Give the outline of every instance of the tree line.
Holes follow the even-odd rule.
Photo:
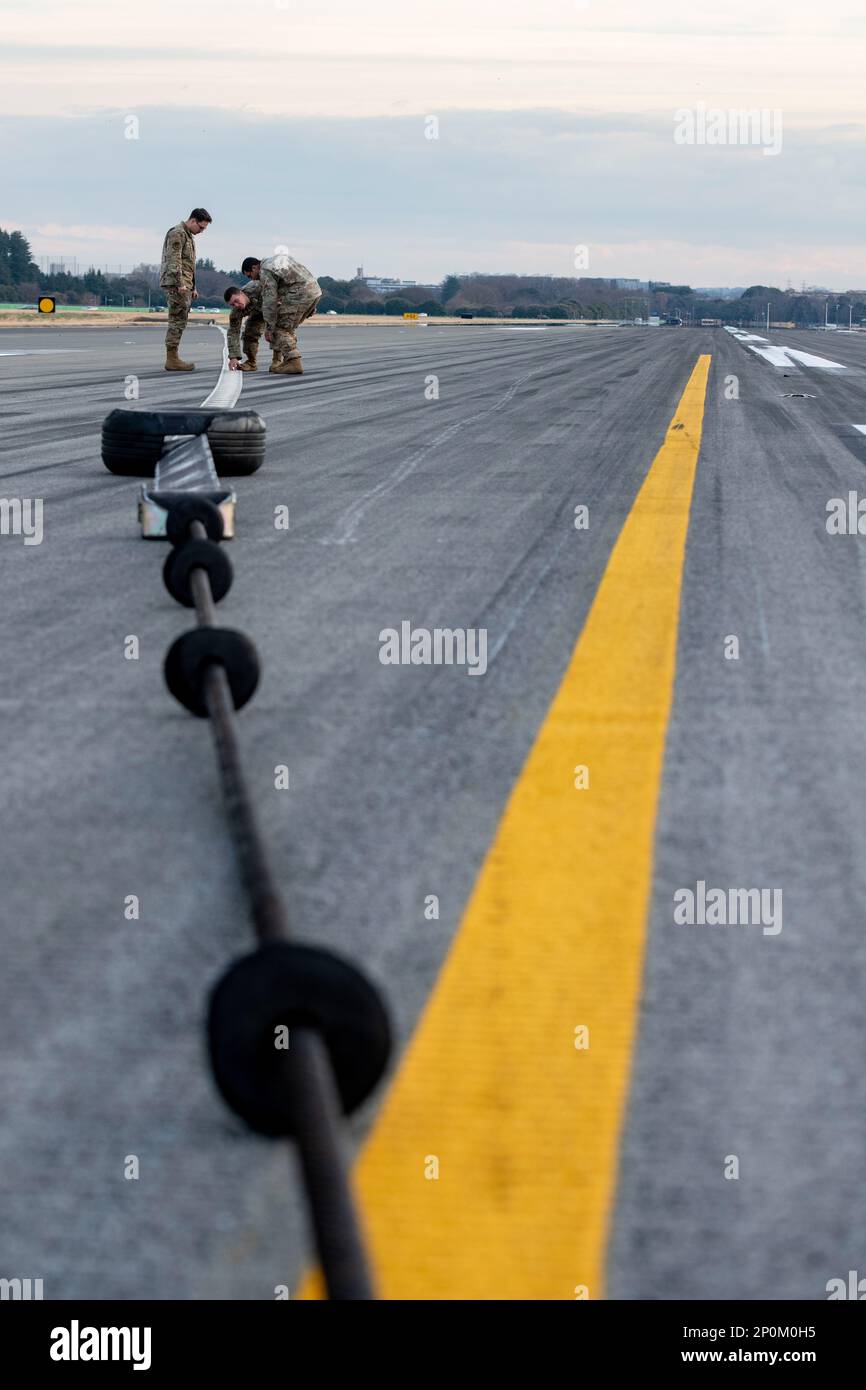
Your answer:
[[[797,292],[760,285],[751,286],[735,299],[704,297],[688,286],[649,281],[648,290],[623,289],[607,278],[477,274],[448,274],[438,288],[404,286],[384,296],[371,290],[362,279],[343,280],[325,275],[318,276],[323,292],[319,313],[394,315],[412,311],[434,316],[467,314],[482,317],[574,319],[629,319],[654,314],[698,323],[703,318],[720,319],[723,323],[748,325],[765,322],[768,303],[771,321],[805,325],[866,320],[866,291],[845,293]],[[43,273],[34,262],[29,243],[20,231],[0,231],[0,302],[34,302],[40,293],[53,293],[61,304],[165,306],[157,265],[141,264],[124,277],[90,269],[83,274]],[[220,271],[209,258],[197,261],[197,285],[202,303],[222,306],[222,293],[229,284],[243,282],[240,270]]]

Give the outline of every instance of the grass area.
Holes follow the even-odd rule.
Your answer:
[[[304,324],[304,328],[349,327],[398,327],[414,331],[437,326],[495,327],[503,330],[532,328],[588,331],[600,326],[614,327],[616,321],[606,320],[515,319],[474,317],[470,321],[450,316],[438,316],[425,320],[408,321],[397,315],[315,315]],[[164,309],[150,313],[147,309],[104,306],[92,310],[79,306],[58,306],[55,315],[41,315],[27,306],[0,303],[0,328],[18,328],[38,324],[42,326],[65,326],[117,327],[131,322],[142,326],[150,324],[155,328],[165,324],[167,315]],[[193,312],[188,327],[205,326],[213,320],[225,325],[228,317],[228,308]]]

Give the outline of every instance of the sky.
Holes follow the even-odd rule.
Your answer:
[[[866,7],[851,0],[686,3],[682,0],[401,0],[184,0],[150,0],[142,8],[98,0],[0,0],[0,228],[24,230],[35,253],[124,266],[157,261],[165,229],[204,204],[215,220],[197,246],[226,269],[285,244],[318,274],[364,273],[428,281],[467,271],[633,276],[700,285],[815,284],[841,289],[866,286],[861,230],[866,216],[866,119],[863,108]],[[762,111],[764,123],[731,144],[727,112]]]

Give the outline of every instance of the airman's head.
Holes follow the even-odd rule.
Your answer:
[[[205,208],[194,208],[186,222],[186,226],[192,235],[197,235],[206,229],[212,223],[212,218]]]

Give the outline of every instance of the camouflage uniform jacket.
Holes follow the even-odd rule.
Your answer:
[[[272,331],[277,325],[280,310],[295,311],[300,304],[318,299],[321,295],[321,289],[311,271],[286,253],[261,261],[260,282],[262,290],[262,312],[268,328]]]
[[[167,232],[163,247],[160,275],[160,288],[177,292],[190,292],[195,289],[195,272],[196,256],[194,238],[182,222]]]

